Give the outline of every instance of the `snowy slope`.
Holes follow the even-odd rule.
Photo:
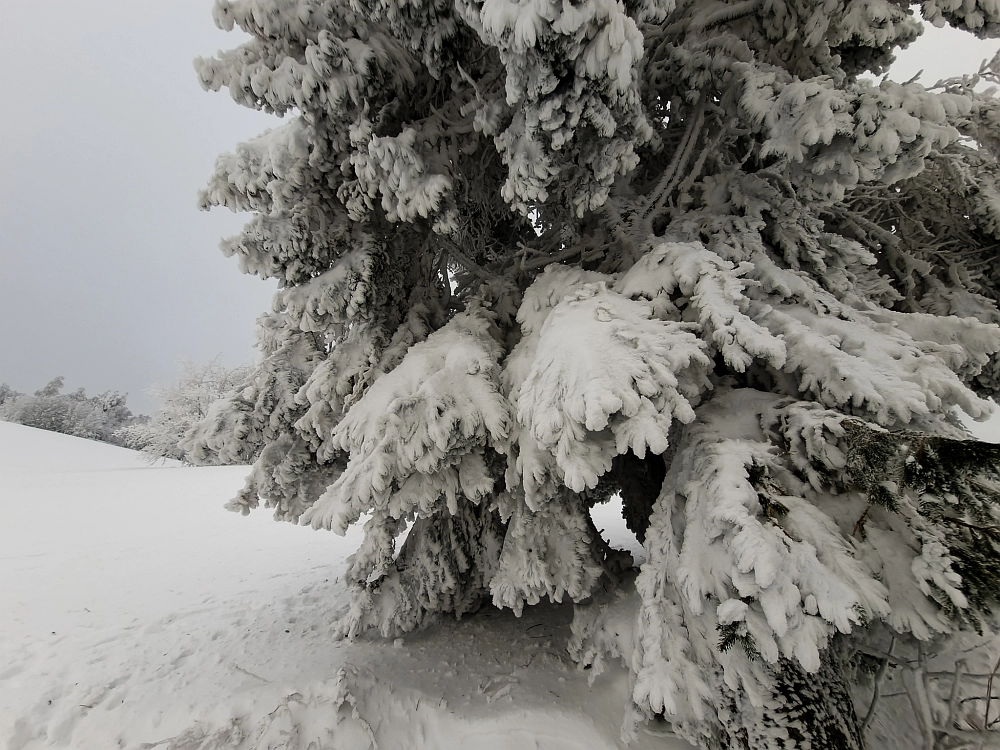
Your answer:
[[[269,582],[319,566],[340,563],[347,551],[343,544],[331,549],[331,535],[318,535],[284,524],[274,524],[266,512],[242,519],[222,509],[222,503],[241,486],[246,467],[184,468],[177,462],[146,463],[138,452],[0,421],[0,504],[3,520],[0,530],[0,595],[14,607],[4,612],[3,635],[35,637],[57,631],[103,628],[163,616],[213,597],[269,587]]]
[[[571,607],[539,606],[520,619],[492,609],[395,642],[367,639],[351,643],[330,638],[330,625],[343,611],[348,597],[338,575],[361,539],[353,529],[346,538],[273,522],[265,511],[243,519],[220,508],[241,484],[244,467],[189,468],[170,463],[151,466],[124,449],[0,422],[0,749],[5,750],[63,747],[77,750],[150,747],[195,750],[215,748],[420,748],[620,748],[619,730],[627,692],[625,672],[615,665],[590,685],[565,654]],[[618,509],[607,506],[596,521],[619,543],[637,549],[617,517]],[[680,740],[658,737],[651,728],[629,747],[689,747]]]

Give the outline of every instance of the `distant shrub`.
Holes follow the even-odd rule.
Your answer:
[[[206,417],[212,404],[239,385],[247,376],[249,368],[245,366],[229,368],[215,359],[205,364],[197,364],[187,360],[181,362],[182,373],[177,383],[171,386],[155,386],[146,392],[160,401],[162,406],[148,421],[132,424],[119,430],[118,437],[127,446],[141,451],[152,459],[171,458],[191,463],[185,451],[178,445],[189,429]],[[230,463],[216,454],[207,460],[200,460],[201,464],[217,464]],[[249,463],[254,457],[247,457]]]
[[[124,446],[124,440],[116,434],[121,428],[142,423],[147,417],[134,415],[126,405],[127,395],[112,391],[89,397],[83,388],[67,394],[61,393],[65,379],[59,375],[31,396],[17,392],[5,384],[0,385],[0,419],[32,427]]]

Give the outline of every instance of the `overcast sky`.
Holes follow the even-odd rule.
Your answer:
[[[198,84],[191,60],[237,44],[240,37],[217,30],[211,18],[211,0],[14,0],[6,4],[0,39],[5,61],[0,154],[0,379],[20,391],[34,391],[57,374],[65,375],[67,388],[127,391],[132,409],[147,412],[155,406],[142,389],[175,380],[181,356],[204,362],[219,354],[229,365],[252,360],[254,319],[268,307],[273,285],[239,273],[235,259],[226,259],[217,248],[219,238],[237,232],[243,219],[225,210],[198,212],[195,196],[211,172],[216,155],[280,121],[236,105],[225,92],[205,93]]]
[[[193,72],[192,59],[239,44],[239,35],[216,30],[211,18],[211,0],[9,0],[0,30],[5,69],[0,125],[0,380],[21,391],[34,391],[56,375],[65,375],[67,388],[127,391],[133,411],[151,412],[156,404],[141,392],[151,385],[173,382],[182,356],[203,362],[219,354],[228,365],[251,361],[254,319],[269,306],[273,285],[239,273],[235,259],[225,259],[217,248],[219,238],[237,232],[243,219],[226,211],[199,212],[195,195],[210,173],[217,154],[281,121],[237,106],[226,93],[203,93]],[[998,42],[981,42],[959,32],[933,30],[899,59],[893,77],[904,81],[923,67],[925,83],[970,70],[997,50]]]

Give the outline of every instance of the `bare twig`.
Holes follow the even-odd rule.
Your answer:
[[[915,683],[918,691],[917,696],[920,703],[924,725],[924,738],[926,750],[934,750],[936,742],[934,719],[929,697],[929,679],[927,673],[927,656],[923,642],[918,642],[918,666],[915,671]]]
[[[892,654],[875,649],[861,646],[857,648],[857,652],[880,659],[887,660],[891,665],[907,669],[912,669],[912,664],[893,656]]]
[[[266,683],[270,683],[270,681],[252,672],[241,667],[234,662],[232,666],[235,670]]]
[[[992,697],[993,681],[998,670],[1000,670],[1000,658],[999,656],[994,666],[987,683],[986,698],[986,704],[984,712],[984,717],[983,726],[988,729],[991,725],[989,718]]]
[[[902,672],[903,683],[920,730],[923,750],[934,750],[935,740],[935,727],[932,713],[927,693],[926,670],[926,656],[923,649],[923,644],[918,642],[918,663],[916,667],[910,667]]]
[[[882,659],[874,678],[874,686],[872,699],[868,710],[862,722],[861,729],[862,736],[864,735],[874,717],[878,702],[881,696],[881,686],[889,665],[895,643],[895,636],[891,640],[887,650],[887,658]]]
[[[912,684],[914,681],[914,674],[910,668],[903,670],[902,675],[903,686],[922,735],[926,738],[924,723],[924,719],[919,701],[916,694],[916,688]]]
[[[852,536],[857,537],[859,533],[863,530],[865,522],[867,519],[872,506],[871,506],[870,502],[866,507],[863,512],[854,525],[852,532]]]
[[[987,700],[988,696],[986,695],[979,695],[977,696],[971,696],[965,697],[960,700],[960,703],[965,703],[975,701]],[[1000,695],[992,696],[1000,700]]]
[[[954,726],[958,718],[958,713],[961,706],[960,695],[960,689],[961,683],[966,667],[966,661],[960,658],[956,663],[954,676],[949,701],[949,712],[947,722],[947,726]]]
[[[932,728],[936,731],[956,738],[965,740],[969,742],[995,742],[997,738],[997,733],[985,730],[969,730],[938,726]]]

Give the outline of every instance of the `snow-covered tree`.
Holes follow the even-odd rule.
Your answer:
[[[6,383],[2,383],[0,386],[0,408],[4,407],[5,403],[9,407],[16,399],[21,398],[23,394],[14,390]],[[2,412],[0,412],[0,416],[2,416]]]
[[[140,451],[153,459],[168,458],[187,461],[187,455],[178,445],[187,432],[207,416],[213,404],[227,395],[246,378],[250,370],[249,366],[226,367],[217,358],[200,365],[189,360],[181,360],[181,374],[177,382],[170,386],[153,386],[147,393],[160,402],[160,408],[149,420],[122,428],[117,434],[126,446]],[[216,456],[205,454],[200,457],[201,464],[213,464],[224,463]],[[256,457],[255,452],[241,456],[241,463],[251,463]]]
[[[874,80],[922,30],[918,16],[984,37],[1000,35],[1000,5],[992,0],[847,0],[580,0],[216,0],[215,23],[251,35],[238,49],[196,62],[202,85],[288,121],[220,158],[200,204],[253,213],[243,233],[222,243],[244,272],[279,281],[273,309],[259,320],[260,365],[185,441],[190,456],[238,455],[263,446],[245,487],[230,507],[245,513],[264,502],[277,518],[341,532],[366,515],[364,542],[348,566],[356,598],[341,630],[398,633],[488,602],[517,611],[544,598],[580,602],[570,651],[597,673],[608,656],[621,656],[633,677],[624,735],[656,715],[703,748],[861,747],[864,727],[849,696],[949,641],[959,630],[992,624],[1000,582],[1000,454],[968,440],[955,411],[985,419],[1000,384],[1000,280],[993,258],[1000,235],[1000,105],[984,87],[1000,70],[995,60],[974,76],[933,87]],[[919,667],[910,680],[923,745],[986,737],[983,703]],[[636,577],[590,522],[590,508],[617,493],[647,556]],[[619,582],[621,596],[600,600],[601,579]]]
[[[4,383],[0,388],[0,419],[33,427],[119,445],[123,444],[118,434],[124,427],[139,423],[143,418],[134,416],[126,404],[126,395],[111,391],[89,398],[83,388],[67,394],[61,393],[65,379],[59,375],[31,396],[15,392]]]

